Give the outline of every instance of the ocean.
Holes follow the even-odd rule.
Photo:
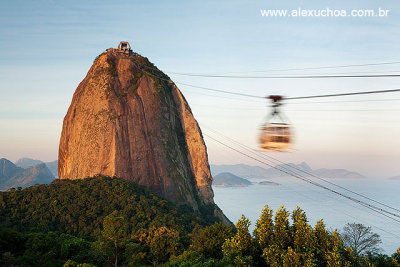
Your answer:
[[[225,188],[217,187],[213,187],[215,196],[214,200],[232,222],[236,223],[242,214],[243,214],[252,221],[251,230],[253,230],[257,219],[258,219],[264,206],[267,205],[275,211],[283,204],[287,210],[292,211],[298,206],[303,209],[306,213],[309,223],[314,226],[318,220],[323,219],[327,229],[330,230],[337,229],[341,231],[346,223],[356,222],[372,228],[372,231],[380,235],[382,242],[380,246],[383,253],[390,255],[396,251],[400,246],[400,223],[381,215],[347,199],[317,187],[298,180],[292,177],[284,177],[277,179],[247,179],[254,183],[247,187],[229,187]],[[400,180],[356,179],[333,179],[329,181],[334,183],[395,208],[400,209]],[[362,200],[362,198],[330,185],[328,187]],[[262,181],[272,181],[280,184],[279,186],[267,185],[262,185],[258,183]],[[328,185],[325,182],[317,181],[324,185]]]

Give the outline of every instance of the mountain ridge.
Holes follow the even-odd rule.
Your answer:
[[[51,161],[49,162],[45,162],[41,160],[25,157],[18,159],[14,164],[19,167],[25,168],[30,167],[32,167],[38,164],[45,163],[53,175],[57,178],[58,176],[58,169],[57,171],[58,165],[58,160]]]
[[[289,175],[272,168],[264,168],[260,166],[255,166],[243,164],[223,165],[218,165],[210,164],[212,175],[216,175],[222,172],[231,172],[231,173],[244,178],[277,178]],[[356,172],[349,171],[344,169],[332,169],[322,168],[313,170],[307,163],[303,162],[299,164],[290,163],[280,164],[276,165],[277,168],[285,169],[289,170],[295,168],[297,172],[303,173],[310,173],[314,175],[319,176],[326,178],[338,178],[355,179],[364,178],[366,177]]]
[[[47,184],[53,181],[55,178],[51,172],[48,168],[46,164],[42,163],[36,165],[31,167],[23,168],[17,166],[13,163],[5,158],[0,158],[0,190],[7,190],[10,188],[15,188],[20,187],[25,188],[37,184]]]

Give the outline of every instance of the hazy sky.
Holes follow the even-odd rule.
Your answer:
[[[296,96],[399,88],[400,78],[340,79],[222,79],[185,77],[167,72],[202,72],[212,73],[268,71],[249,75],[386,73],[400,71],[400,64],[332,69],[286,71],[269,71],[267,70],[400,61],[400,1],[232,1],[10,1],[2,0],[0,4],[0,156],[14,161],[21,157],[30,157],[46,160],[56,160],[63,118],[71,101],[74,91],[89,69],[95,57],[109,47],[116,47],[121,40],[129,41],[135,51],[147,57],[175,81],[257,95],[281,94],[288,97]],[[345,168],[360,172],[367,176],[386,177],[400,174],[400,93],[303,101],[292,101],[283,107],[296,132],[294,150],[289,153],[272,153],[279,160],[297,162],[306,161],[313,167]],[[216,130],[252,147],[256,147],[258,127],[268,112],[267,103],[262,100],[221,94],[179,85],[200,124]],[[261,17],[260,9],[298,9],[389,9],[388,17]],[[206,138],[211,163],[255,163],[229,151]],[[206,127],[201,127],[205,133],[209,133]]]

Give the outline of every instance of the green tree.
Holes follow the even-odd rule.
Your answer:
[[[291,238],[291,232],[289,226],[289,212],[282,205],[275,214],[273,239],[270,245],[264,248],[263,253],[263,257],[266,261],[268,265],[273,266],[283,266],[283,259],[285,258],[287,249],[290,244]]]
[[[295,251],[302,252],[310,252],[314,246],[315,240],[312,227],[307,223],[307,218],[305,213],[299,206],[292,212],[293,228],[293,243]]]
[[[282,266],[285,267],[293,267],[302,266],[301,261],[300,254],[296,252],[290,247],[288,247],[288,248],[284,254],[282,256]]]
[[[316,242],[314,233],[312,228],[307,222],[307,218],[305,212],[298,206],[292,213],[293,226],[292,229],[293,239],[292,237],[294,250],[301,259],[302,265],[311,266],[314,259],[314,254],[313,254],[315,246],[315,242]]]
[[[263,250],[271,244],[273,243],[274,233],[273,212],[272,208],[271,210],[267,204],[262,211],[260,218],[256,221],[255,229],[253,233],[257,242],[262,250]]]
[[[118,250],[121,244],[120,244],[124,238],[126,234],[125,229],[125,221],[123,217],[119,217],[117,211],[114,211],[110,214],[104,219],[103,226],[102,236],[107,240],[113,243],[114,247],[114,256],[115,260],[114,262],[114,266],[118,266],[118,255],[119,251]]]
[[[394,263],[398,265],[395,266],[400,266],[400,246],[397,250],[391,257]]]
[[[323,264],[324,265],[328,264],[326,262],[327,255],[326,254],[329,249],[329,234],[325,227],[324,221],[322,219],[317,222],[317,223],[314,228],[314,232],[316,240],[315,248],[317,261]]]
[[[156,228],[152,228],[149,232],[142,235],[139,240],[146,243],[149,248],[151,257],[152,259],[152,263],[155,265],[165,262],[173,255],[177,255],[181,248],[179,240],[179,232],[173,229],[171,229],[165,226],[163,226]]]
[[[275,222],[274,241],[275,245],[280,249],[282,249],[286,250],[289,245],[290,245],[291,239],[290,231],[289,226],[289,212],[283,207],[285,206],[281,206],[277,211],[275,217]]]
[[[139,243],[137,243],[132,240],[131,240],[126,243],[124,252],[124,256],[125,262],[124,260],[124,265],[129,266],[141,266],[145,265],[148,259],[148,255],[146,247]]]
[[[342,262],[346,263],[347,265],[346,261],[342,260],[339,251],[342,245],[342,241],[337,231],[335,229],[331,234],[329,238],[329,245],[330,245],[329,249],[330,250],[325,253],[327,265],[329,267],[333,267],[341,265]]]
[[[212,225],[199,230],[198,233],[193,236],[192,240],[191,249],[202,253],[206,258],[212,258],[221,259],[223,255],[222,254],[222,246],[227,239],[233,237],[233,228],[224,224],[220,222]]]
[[[279,267],[283,265],[282,260],[282,255],[283,255],[285,251],[281,249],[277,246],[274,244],[272,244],[264,249],[262,255],[263,257],[266,261],[269,266],[274,267]]]
[[[252,256],[251,256],[253,240],[251,235],[249,231],[250,221],[243,214],[235,225],[237,230],[236,234],[232,237],[226,240],[222,247],[223,253],[228,259],[236,265],[243,266],[249,265],[252,261]]]

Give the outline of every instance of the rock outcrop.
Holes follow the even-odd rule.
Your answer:
[[[213,201],[212,181],[206,148],[201,131],[184,97],[172,81],[145,58],[135,53],[122,53],[114,49],[110,49],[97,57],[86,76],[76,89],[70,106],[64,119],[59,148],[59,158],[58,171],[60,179],[78,179],[100,174],[119,177],[136,182],[147,187],[153,192],[178,204],[189,204],[195,211],[211,205],[220,218],[226,219]]]

